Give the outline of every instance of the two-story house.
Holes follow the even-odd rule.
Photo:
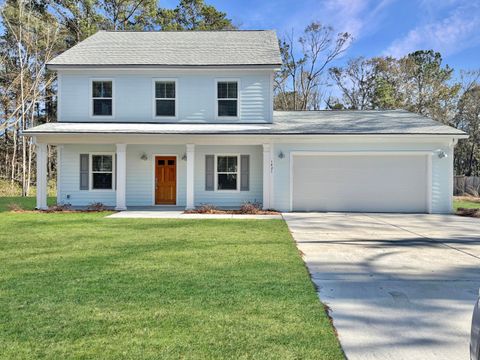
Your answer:
[[[135,32],[107,32],[101,31],[66,51],[48,64],[48,68],[58,73],[58,122],[41,125],[25,131],[25,135],[34,136],[37,146],[37,208],[46,209],[46,144],[55,144],[58,149],[58,202],[81,206],[99,202],[120,210],[136,206],[176,205],[190,209],[205,203],[222,207],[237,207],[246,201],[259,201],[267,208],[289,211],[319,210],[324,211],[426,212],[451,212],[453,179],[453,149],[457,140],[466,136],[463,132],[406,111],[314,111],[278,112],[273,110],[273,78],[281,63],[277,37],[273,31]]]

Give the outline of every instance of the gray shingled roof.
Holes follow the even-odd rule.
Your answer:
[[[124,32],[100,31],[53,59],[48,65],[52,68],[64,66],[112,66],[116,65],[129,66],[221,66],[244,65],[280,65],[281,61],[276,33],[270,30],[260,31],[254,30],[250,31],[188,31]]]
[[[148,123],[98,123],[94,122],[86,123],[50,123],[38,126],[24,131],[27,135],[44,134],[67,133],[76,134],[104,133],[119,134],[203,134],[266,135],[450,135],[456,137],[464,137],[465,133],[452,127],[444,125],[429,118],[401,110],[384,111],[274,111],[274,122],[270,124],[206,124],[181,122],[172,124]]]

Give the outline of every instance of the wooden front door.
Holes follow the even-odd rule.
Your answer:
[[[155,204],[162,205],[176,205],[176,161],[177,163],[176,157],[168,156],[157,156],[155,159]]]

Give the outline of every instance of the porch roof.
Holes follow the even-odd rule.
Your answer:
[[[466,137],[466,134],[462,131],[417,114],[401,110],[391,110],[387,111],[275,111],[273,123],[194,123],[186,121],[180,121],[176,123],[139,123],[111,122],[107,123],[91,122],[70,122],[48,123],[31,128],[24,131],[24,135],[85,134],[142,134],[213,135],[448,135],[456,137]]]

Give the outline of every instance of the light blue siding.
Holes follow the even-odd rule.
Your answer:
[[[195,205],[210,204],[227,207],[239,206],[243,203],[247,201],[253,202],[254,201],[262,202],[263,186],[263,150],[261,145],[256,146],[196,146],[195,153]],[[249,191],[205,191],[205,155],[217,155],[219,154],[250,155],[250,186]]]
[[[262,201],[262,146],[195,146],[195,205],[212,204],[218,206],[239,206],[245,201]],[[177,156],[177,206],[186,206],[186,161],[181,159],[186,151],[185,145],[127,145],[127,183],[126,194],[127,206],[154,206],[154,159],[156,154],[166,156],[173,155]],[[108,206],[116,206],[116,190],[79,190],[80,162],[80,154],[86,153],[115,152],[115,145],[63,145],[61,148],[58,202],[63,203],[69,203],[75,206],[85,206],[95,202],[100,202]],[[233,153],[241,155],[250,155],[250,191],[227,192],[217,191],[205,191],[205,154],[224,154]],[[147,155],[147,160],[141,160],[143,154]]]
[[[59,121],[76,122],[96,121],[103,122],[162,122],[160,118],[154,118],[154,102],[153,79],[158,78],[166,78],[177,79],[178,120],[164,120],[170,122],[225,122],[226,120],[215,120],[216,84],[215,79],[238,79],[240,83],[239,94],[239,118],[227,122],[271,122],[271,71],[240,72],[204,71],[174,72],[156,71],[134,72],[128,71],[120,72],[106,71],[98,72],[92,71],[79,73],[75,72],[61,71],[60,76]],[[97,117],[90,117],[91,99],[91,80],[96,78],[113,79],[114,83],[114,114],[113,118]]]
[[[451,207],[449,195],[451,191],[449,186],[450,168],[452,160],[452,153],[447,144],[437,143],[421,143],[417,142],[405,143],[386,142],[364,143],[332,143],[330,142],[322,144],[275,144],[273,149],[274,157],[274,174],[273,205],[277,210],[286,211],[290,211],[290,153],[296,151],[407,151],[434,151],[440,148],[447,152],[448,157],[441,159],[434,155],[432,157],[432,212],[437,213],[446,213],[450,212]],[[285,156],[282,160],[277,156],[281,151]],[[352,187],[356,181],[352,178]]]
[[[127,145],[127,188],[126,192],[127,200],[127,206],[149,206],[154,205],[154,165],[155,155],[167,156],[174,155],[177,157],[177,206],[185,206],[186,200],[186,161],[181,159],[185,151],[185,145]],[[142,153],[147,155],[147,160],[141,160]]]
[[[58,182],[59,192],[57,201],[64,204],[68,203],[75,206],[86,206],[95,202],[100,202],[108,206],[115,206],[116,202],[116,195],[115,190],[80,190],[80,154],[94,153],[115,152],[115,145],[96,145],[92,144],[87,146],[83,145],[65,145],[61,148],[59,176]]]

